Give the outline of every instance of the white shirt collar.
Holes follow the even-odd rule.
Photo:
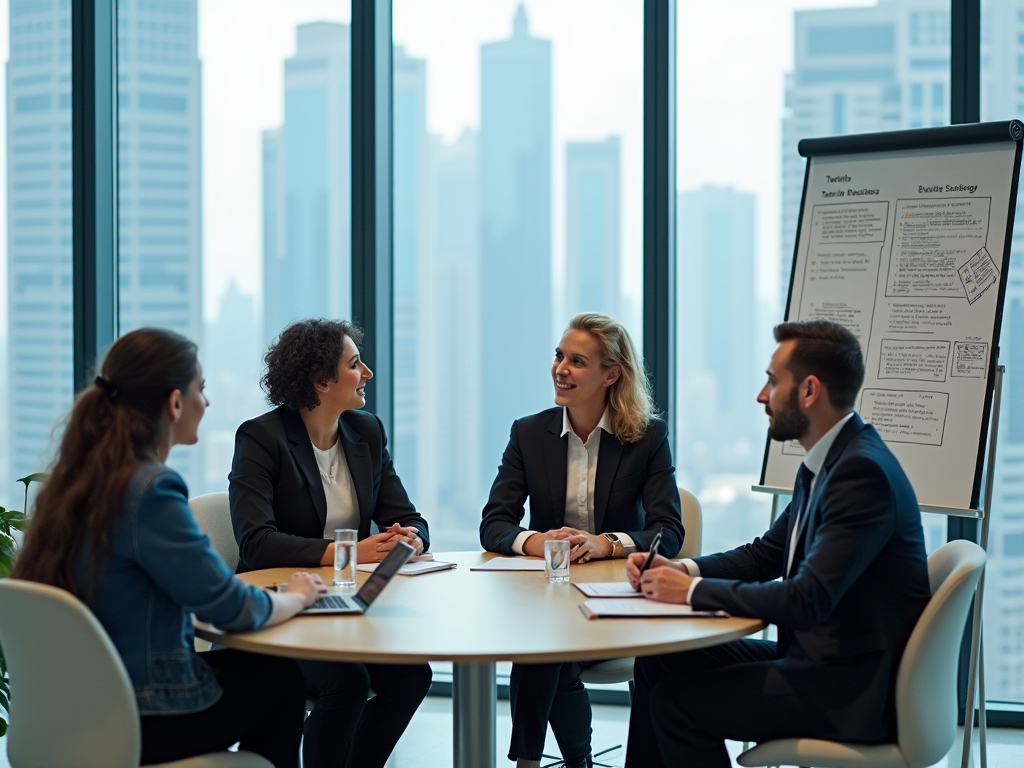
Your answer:
[[[614,434],[612,427],[610,405],[607,405],[595,430],[602,429],[610,434]],[[568,411],[567,407],[563,407],[563,426],[561,434],[562,437],[570,433],[575,434],[570,422],[568,415]],[[589,441],[589,436],[586,437]]]
[[[851,412],[841,419],[813,445],[804,458],[803,463],[816,477],[821,471],[830,449],[839,433],[855,413]]]

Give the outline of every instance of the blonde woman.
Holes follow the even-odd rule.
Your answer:
[[[557,346],[551,370],[556,407],[515,421],[483,514],[479,535],[484,549],[502,554],[541,556],[546,539],[569,539],[576,563],[602,558],[624,558],[634,552],[648,550],[657,531],[663,532],[659,552],[672,558],[680,551],[684,534],[666,423],[655,415],[646,374],[629,334],[619,323],[604,315],[588,313],[574,316]],[[509,756],[521,768],[538,767],[549,721],[567,767],[590,766],[591,709],[580,675],[587,662],[513,666],[510,687],[513,728]],[[529,523],[522,526],[527,498],[531,501]]]

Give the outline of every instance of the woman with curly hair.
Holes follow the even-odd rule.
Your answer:
[[[359,410],[365,403],[365,386],[373,374],[360,357],[361,331],[346,321],[311,319],[294,322],[284,330],[265,356],[266,371],[261,383],[274,410],[242,424],[237,431],[229,487],[232,520],[240,552],[239,571],[280,567],[320,567],[334,562],[333,531],[338,528],[358,529],[358,562],[379,562],[398,541],[407,541],[419,554],[429,546],[427,522],[414,509],[394,467],[386,446],[385,428],[376,416]],[[300,661],[308,693],[317,701],[304,726],[303,763],[307,768],[383,766],[431,685],[430,666]],[[371,522],[380,532],[371,534]]]

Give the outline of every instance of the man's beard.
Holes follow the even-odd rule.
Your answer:
[[[768,431],[769,438],[782,442],[799,439],[805,435],[810,427],[809,418],[799,410],[799,387],[794,387],[788,401],[782,409],[774,411],[773,420],[770,424]]]

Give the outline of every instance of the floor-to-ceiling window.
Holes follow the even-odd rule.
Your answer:
[[[170,462],[185,475],[192,494],[226,490],[236,426],[268,409],[258,382],[267,345],[291,320],[314,316],[348,318],[351,311],[351,66],[350,3],[346,0],[246,0],[118,0],[120,332],[149,324],[172,328],[198,341],[211,407],[203,421],[199,446],[174,451]]]
[[[999,362],[1007,367],[1004,382],[989,542],[984,611],[986,694],[992,708],[1024,711],[1024,369],[1024,221],[1023,200],[1018,197],[1003,317]],[[1024,118],[1024,2],[1020,0],[991,0],[982,3],[982,55],[981,120]]]
[[[940,125],[949,123],[950,41],[950,0],[776,0],[719,4],[682,2],[678,17],[677,408],[675,441],[680,481],[700,497],[705,515],[704,550],[717,551],[749,541],[767,529],[771,497],[749,490],[759,479],[765,444],[766,416],[755,400],[773,345],[771,326],[783,320],[805,164],[796,149],[799,139]],[[946,520],[939,515],[923,515],[929,550],[945,542]]]
[[[554,347],[571,315],[584,311],[604,312],[623,322],[640,346],[642,215],[643,8],[639,3],[561,1],[394,0],[394,419],[392,443],[397,467],[414,500],[430,522],[435,549],[477,548],[481,509],[505,448],[513,419],[554,406],[550,371]]]
[[[53,455],[60,420],[70,407],[72,390],[71,0],[5,0],[0,6],[0,56],[6,64],[2,119],[6,141],[1,163],[0,243],[0,352],[0,499],[0,504],[22,508],[22,495],[15,479],[44,469]]]

